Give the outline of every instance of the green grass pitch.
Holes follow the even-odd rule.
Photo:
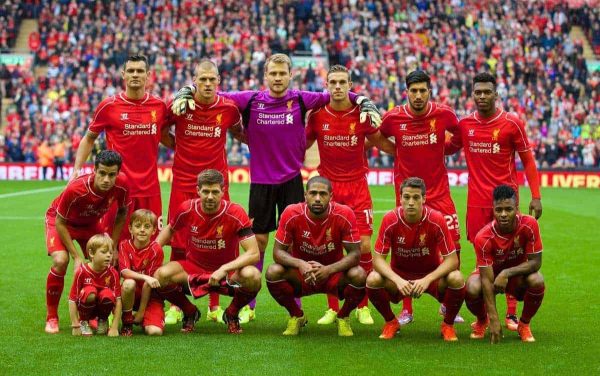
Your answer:
[[[137,328],[133,338],[77,338],[70,335],[66,296],[72,279],[72,269],[68,272],[60,309],[60,335],[44,334],[45,306],[45,281],[50,262],[45,250],[43,216],[52,199],[57,196],[64,183],[2,181],[0,185],[0,248],[3,271],[0,276],[0,375],[45,374],[101,375],[170,374],[263,375],[408,374],[535,374],[565,374],[573,371],[583,375],[600,374],[598,319],[600,315],[600,305],[595,287],[598,282],[597,269],[600,264],[599,230],[600,196],[597,190],[547,189],[543,191],[544,212],[540,222],[544,246],[543,272],[547,286],[545,301],[532,323],[532,330],[537,340],[534,344],[521,344],[516,333],[504,331],[505,336],[500,345],[492,346],[486,341],[469,340],[469,324],[474,319],[464,306],[461,312],[468,322],[457,325],[458,343],[446,344],[439,337],[438,303],[427,295],[415,302],[415,322],[407,326],[391,341],[378,340],[383,320],[373,309],[376,325],[363,327],[353,318],[354,338],[338,338],[335,325],[322,327],[315,323],[327,307],[325,296],[312,296],[303,300],[309,324],[296,339],[281,336],[288,315],[270,296],[264,285],[258,298],[257,319],[245,326],[241,336],[227,335],[224,326],[205,321],[206,299],[196,301],[203,314],[194,334],[181,335],[178,326],[168,326],[162,338],[147,338]],[[393,206],[393,187],[370,187],[374,201],[376,231],[384,212]],[[462,236],[462,272],[466,277],[475,266],[472,248]],[[456,188],[451,191],[462,223],[464,223],[466,188]],[[246,205],[248,185],[232,185],[232,200]],[[170,186],[163,184],[165,214]],[[522,190],[523,204],[528,203],[529,191]],[[498,299],[501,314],[505,308],[504,297]],[[268,249],[266,264],[271,262],[271,253]]]

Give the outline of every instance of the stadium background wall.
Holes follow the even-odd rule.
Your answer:
[[[600,188],[600,171],[595,170],[591,171],[582,170],[564,171],[540,171],[540,182],[542,187],[583,188],[596,189]],[[44,180],[42,167],[37,164],[21,163],[8,163],[2,162],[0,166],[0,180]],[[370,185],[384,185],[393,183],[393,169],[371,169],[367,178]],[[230,166],[229,171],[231,183],[250,183],[250,175],[248,167]],[[468,173],[466,169],[448,169],[448,177],[450,186],[466,186],[468,178]],[[172,178],[172,170],[170,165],[158,165],[158,177],[160,182],[170,182]],[[302,174],[305,182],[308,178],[318,174],[315,169],[302,169]],[[523,171],[518,171],[518,180],[520,185],[526,185],[526,179]],[[72,169],[72,164],[66,164],[63,169],[65,178],[71,175]],[[48,167],[45,178],[50,180],[54,178],[54,171],[53,167]],[[83,171],[87,173],[92,171],[93,165],[85,165]]]

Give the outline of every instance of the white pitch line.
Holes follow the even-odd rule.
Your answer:
[[[17,192],[8,193],[4,194],[0,194],[0,199],[2,199],[12,197],[29,195],[33,194],[46,192],[64,189],[64,186],[55,186],[57,187],[53,187],[38,189],[28,190]]]
[[[41,216],[29,216],[31,217],[23,216],[0,216],[0,221],[5,220],[39,220],[41,221],[45,219],[45,217]]]

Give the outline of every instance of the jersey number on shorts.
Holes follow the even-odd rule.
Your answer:
[[[459,223],[458,219],[457,214],[454,214],[450,215],[444,215],[444,216],[446,220],[448,229],[451,230],[459,229]]]
[[[366,218],[366,222],[368,225],[372,225],[373,223],[373,210],[371,209],[367,209],[362,211],[364,212]]]

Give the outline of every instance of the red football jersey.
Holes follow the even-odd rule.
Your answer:
[[[426,275],[436,269],[442,261],[442,257],[455,252],[455,246],[446,224],[444,217],[441,213],[428,207],[424,207],[421,221],[413,224],[406,222],[402,208],[397,208],[385,214],[380,227],[378,236],[375,246],[375,252],[387,256],[391,249],[392,253],[391,260],[391,267],[400,272]]]
[[[517,224],[516,229],[513,233],[507,234],[500,234],[497,230],[495,220],[487,225],[479,232],[475,238],[474,245],[476,253],[478,267],[492,266],[495,274],[496,275],[505,269],[516,266],[527,261],[527,255],[542,252],[542,243],[538,223],[534,217],[526,215],[516,215]]]
[[[163,264],[164,256],[162,248],[156,241],[152,241],[145,247],[141,249],[136,248],[132,239],[121,241],[119,245],[119,266],[121,273],[125,270],[130,270],[144,275],[153,276],[157,269]]]
[[[103,130],[106,134],[107,148],[118,152],[123,160],[122,170],[128,178],[132,188],[131,197],[147,197],[160,195],[160,189],[157,170],[158,150],[162,129],[166,123],[167,107],[161,99],[147,93],[142,100],[131,100],[123,93],[104,99],[97,108],[93,119],[89,127],[89,131],[100,134]]]
[[[116,202],[118,207],[124,207],[130,205],[129,190],[125,176],[123,174],[119,174],[116,179],[115,185],[108,192],[98,192],[93,188],[95,173],[83,175],[78,177],[69,183],[65,189],[51,204],[47,212],[47,215],[52,224],[57,214],[66,219],[67,225],[74,227],[84,227],[94,225],[101,219],[108,210],[112,203]]]
[[[183,231],[186,236],[186,260],[195,264],[208,271],[217,270],[220,266],[237,258],[239,254],[239,242],[253,236],[250,219],[242,207],[237,204],[222,200],[220,204],[220,208],[216,214],[208,215],[201,210],[201,199],[193,199],[184,202],[170,221],[171,227],[176,231]]]
[[[309,210],[306,203],[300,203],[289,205],[282,214],[275,237],[279,243],[292,246],[291,253],[293,257],[308,261],[316,261],[324,265],[335,263],[344,257],[343,243],[359,243],[360,241],[354,213],[349,207],[338,203],[330,202],[327,216],[320,220],[310,219]]]
[[[433,102],[429,102],[427,112],[420,116],[413,115],[408,104],[396,107],[385,115],[379,129],[385,137],[395,137],[396,151],[394,165],[394,180],[396,192],[398,191],[403,180],[409,177],[420,177],[425,181],[427,199],[433,206],[442,196],[450,197],[449,185],[444,153],[446,131],[457,132],[458,119],[455,114],[449,107]]]
[[[320,175],[336,181],[353,181],[364,177],[368,172],[368,165],[364,145],[366,136],[374,133],[378,130],[371,126],[369,122],[360,123],[359,119],[360,113],[359,106],[354,106],[350,109],[345,111],[335,111],[328,105],[310,114],[307,125],[306,132],[307,139],[316,139],[319,151],[320,163],[317,169]]]
[[[167,124],[175,124],[175,154],[173,168],[173,186],[186,191],[196,192],[197,174],[206,169],[215,169],[223,173],[226,178],[228,174],[228,166],[225,146],[227,138],[227,129],[241,121],[241,115],[236,105],[232,100],[217,95],[216,101],[210,105],[203,105],[196,102],[196,109],[178,117],[169,111]]]
[[[112,266],[110,266],[105,270],[101,272],[96,272],[91,268],[89,263],[84,263],[75,273],[69,296],[69,300],[75,302],[77,301],[79,292],[86,286],[92,286],[99,290],[106,289],[108,288],[114,292],[115,298],[121,298],[121,288],[119,274],[117,270]]]
[[[482,119],[476,111],[459,122],[459,132],[452,137],[452,144],[463,147],[469,172],[468,187],[468,206],[492,208],[492,195],[494,187],[504,184],[512,186],[518,194],[517,174],[515,160],[515,152],[525,152],[531,150],[523,122],[515,115],[499,109],[495,115],[488,119]]]

